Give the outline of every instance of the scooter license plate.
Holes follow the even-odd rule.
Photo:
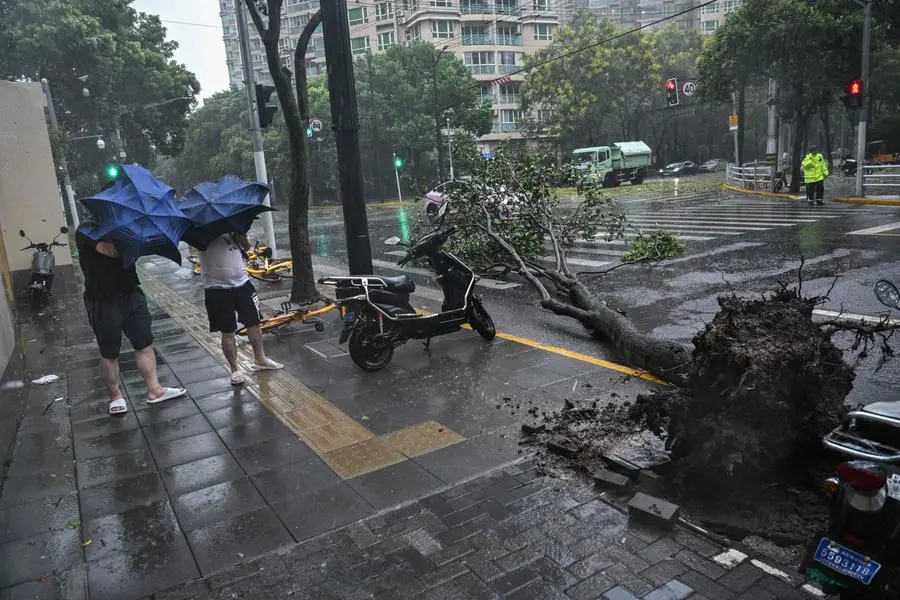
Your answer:
[[[862,555],[826,538],[822,538],[818,546],[815,556],[816,561],[843,575],[856,579],[865,585],[869,585],[881,568],[880,564],[868,559]]]

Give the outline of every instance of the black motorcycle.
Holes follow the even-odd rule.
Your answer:
[[[814,539],[801,566],[801,573],[821,583],[826,594],[837,594],[841,600],[900,600],[900,401],[874,403],[848,413],[840,426],[825,436],[823,442],[826,448],[852,460],[838,465],[836,476],[825,480],[825,492],[829,496],[831,516],[829,528]],[[875,284],[875,292],[882,304],[900,309],[900,291],[888,281],[881,280]]]
[[[68,234],[68,228],[63,226],[50,243],[42,242],[35,243],[25,234],[24,230],[19,230],[19,235],[28,241],[29,245],[25,247],[20,251],[34,250],[32,258],[32,269],[30,281],[28,287],[29,299],[32,307],[38,308],[49,295],[52,287],[55,265],[55,258],[52,251],[52,247],[63,247],[67,245],[57,241],[58,236]]]
[[[376,371],[384,368],[392,360],[394,349],[411,339],[425,339],[427,347],[432,337],[455,332],[468,323],[485,339],[490,340],[496,336],[495,327],[479,296],[474,293],[474,286],[478,278],[469,266],[442,247],[456,230],[454,226],[427,234],[413,244],[404,244],[396,237],[385,240],[387,244],[406,246],[406,255],[397,262],[402,266],[413,260],[423,259],[433,271],[444,295],[441,313],[419,315],[410,303],[410,295],[415,289],[415,282],[405,275],[394,277],[373,275],[321,278],[318,283],[334,287],[344,323],[339,343],[349,340],[348,349],[353,362],[366,371]]]

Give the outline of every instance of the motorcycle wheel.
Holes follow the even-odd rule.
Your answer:
[[[467,317],[474,330],[487,340],[495,339],[496,333],[494,322],[484,307],[480,299],[474,296],[470,301]]]
[[[380,333],[376,323],[369,323],[358,329],[354,329],[349,338],[348,345],[349,353],[354,363],[365,371],[372,372],[380,370],[386,367],[393,357],[393,348],[390,344],[384,348],[374,348],[370,342]]]
[[[40,308],[44,297],[44,291],[41,289],[35,288],[31,287],[33,288],[29,288],[29,300],[31,307],[35,309]]]

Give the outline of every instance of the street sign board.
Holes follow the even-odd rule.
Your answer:
[[[697,85],[695,80],[686,80],[682,82],[682,90],[681,90],[684,95],[689,97],[695,95]]]
[[[730,115],[728,119],[729,127],[729,131],[734,131],[738,129],[738,116],[736,115]]]
[[[310,122],[310,127],[312,131],[316,133],[321,132],[323,128],[323,124],[321,120],[317,119],[312,119]]]

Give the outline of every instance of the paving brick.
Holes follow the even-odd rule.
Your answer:
[[[607,470],[600,470],[593,473],[592,477],[596,485],[601,489],[621,491],[628,491],[631,487],[633,483],[631,479],[626,476],[616,472]]]
[[[679,577],[679,580],[693,589],[697,592],[703,595],[716,600],[729,600],[735,598],[736,594],[727,588],[699,573],[694,571],[689,570]]]
[[[685,549],[678,552],[674,558],[683,563],[692,569],[699,572],[712,579],[717,579],[726,574],[726,570],[714,562],[690,550]]]
[[[573,600],[593,600],[598,597],[606,591],[613,587],[613,582],[602,574],[598,573],[564,590],[565,594]]]
[[[484,581],[489,581],[504,575],[505,570],[500,568],[488,555],[489,553],[484,550],[478,550],[462,558],[461,561],[467,568]]]
[[[432,561],[438,566],[448,563],[468,554],[477,551],[468,540],[463,540],[437,551],[429,556]]]
[[[629,567],[620,563],[602,571],[605,576],[638,597],[642,597],[651,591],[654,587],[640,576],[632,571]]]
[[[558,564],[546,557],[542,557],[527,565],[539,574],[542,579],[547,581],[562,589],[577,583],[578,578]]]
[[[442,565],[431,571],[420,576],[419,580],[427,590],[441,585],[464,574],[470,572],[463,560],[456,560]]]
[[[669,528],[673,527],[677,520],[680,510],[678,506],[665,500],[647,495],[639,491],[628,503],[629,514],[635,518],[650,524],[659,526],[665,528]]]
[[[778,600],[780,599],[768,591],[755,585],[738,596],[737,595],[737,600]]]
[[[651,544],[637,553],[651,564],[673,556],[683,548],[675,541],[670,538],[663,538]]]
[[[412,548],[407,548],[395,553],[390,556],[401,560],[417,575],[424,574],[434,570],[435,566],[432,561],[426,558],[416,550]]]
[[[511,514],[496,498],[489,498],[489,499],[455,512],[445,515],[440,518],[449,529],[462,524],[484,514],[488,515],[498,522],[503,520]]]
[[[469,572],[462,575],[454,579],[453,584],[464,592],[466,598],[473,600],[492,600],[498,597],[496,592],[489,587],[482,581],[473,574]]]
[[[526,586],[506,596],[505,600],[569,600],[567,596],[560,591],[557,587],[545,581],[537,581]]]
[[[662,586],[667,582],[679,576],[688,570],[688,567],[683,563],[679,561],[671,559],[666,559],[655,564],[640,572],[641,577],[645,579],[654,586]]]
[[[621,586],[617,586],[604,593],[603,598],[606,600],[639,600],[639,599]]]
[[[707,559],[722,552],[722,548],[718,545],[694,533],[682,528],[676,528],[673,533],[673,538],[687,548],[693,551],[697,554]]]
[[[677,580],[673,580],[668,582],[663,586],[657,589],[645,596],[645,600],[683,600],[689,596],[694,591]]]
[[[538,573],[529,567],[524,567],[519,569],[512,571],[493,580],[489,584],[492,588],[502,595],[508,594],[514,591],[540,579]]]
[[[498,567],[504,571],[511,571],[533,562],[542,556],[541,555],[537,546],[527,546],[523,548],[508,554],[500,558],[495,561]]]
[[[613,562],[608,556],[600,553],[596,553],[578,561],[568,567],[568,571],[570,572],[579,580],[586,578],[601,570],[612,566]]]
[[[741,592],[748,589],[765,575],[763,571],[748,562],[744,562],[716,581],[722,585],[736,592]]]
[[[436,537],[440,543],[448,546],[456,543],[474,535],[480,531],[491,528],[497,529],[498,523],[486,515],[481,515],[475,519],[458,526],[450,528],[438,534]]]
[[[780,600],[808,600],[810,595],[798,588],[792,586],[778,578],[767,575],[757,582],[758,586],[770,592]]]

